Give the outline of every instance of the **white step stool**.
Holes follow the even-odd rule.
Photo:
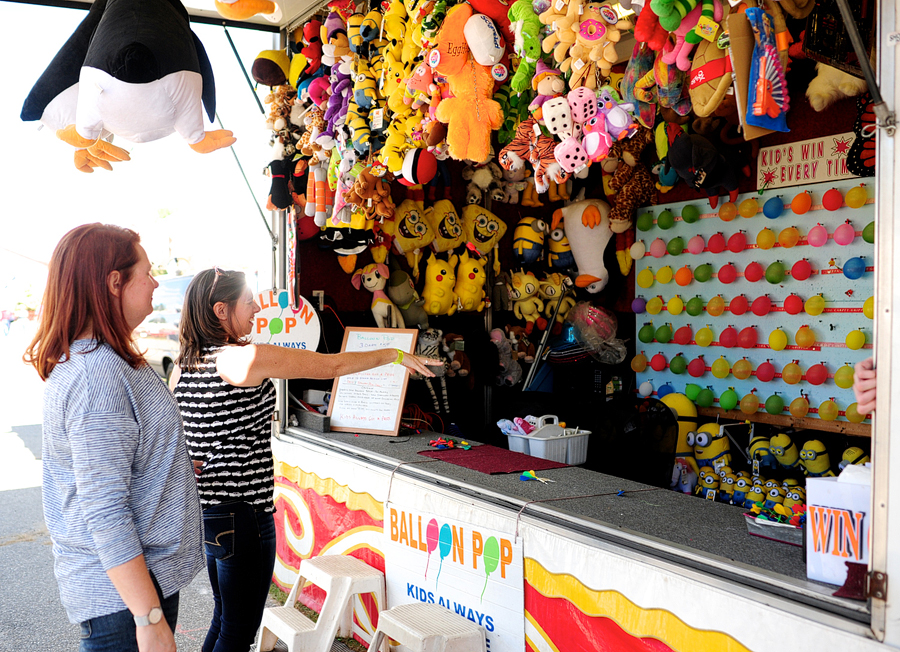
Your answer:
[[[257,652],[267,652],[273,649],[278,638],[285,642],[290,652],[329,652],[336,635],[347,637],[352,636],[353,595],[375,592],[376,606],[379,611],[385,606],[384,574],[355,557],[340,555],[325,555],[302,560],[297,577],[284,606],[265,609],[257,639]],[[306,580],[326,591],[326,597],[318,620],[314,622],[293,607]]]
[[[390,637],[413,652],[486,652],[485,632],[482,627],[440,605],[421,603],[414,603],[397,606],[380,613],[377,629],[369,648],[369,652],[376,652],[386,637]]]

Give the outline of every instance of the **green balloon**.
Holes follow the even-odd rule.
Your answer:
[[[276,335],[282,332],[283,328],[283,321],[277,317],[270,320],[269,325],[269,329],[271,334]]]
[[[696,316],[700,315],[703,311],[705,305],[703,299],[699,297],[692,297],[687,303],[685,307],[686,312],[691,316]]]
[[[712,266],[706,262],[695,269],[694,274],[694,278],[699,282],[705,282],[709,281],[712,276],[713,270]]]
[[[667,245],[667,250],[669,254],[673,256],[677,256],[683,253],[685,246],[684,241],[682,237],[675,237],[670,240]]]
[[[637,218],[636,225],[639,231],[645,232],[651,230],[653,226],[653,217],[651,213],[644,213]]]
[[[655,330],[651,322],[650,324],[646,324],[639,330],[638,335],[639,340],[644,343],[648,343],[652,342],[654,338]]]
[[[669,210],[665,210],[657,217],[657,226],[663,230],[667,230],[673,227],[675,223],[674,214]]]
[[[683,374],[686,370],[687,362],[683,355],[678,355],[670,361],[669,366],[669,370],[673,373],[679,375]]]
[[[686,205],[682,210],[682,214],[681,216],[684,222],[689,224],[694,223],[698,221],[700,217],[700,212],[698,208],[694,205]]]
[[[724,410],[731,410],[735,408],[739,402],[739,398],[734,389],[728,388],[719,398],[719,405]]]
[[[784,264],[779,261],[775,261],[768,266],[765,273],[766,280],[771,284],[779,284],[784,280],[785,274],[785,269]]]
[[[500,548],[499,543],[495,537],[491,536],[485,542],[483,550],[483,558],[485,573],[488,575],[495,571],[499,564],[500,556]]]
[[[710,407],[713,405],[715,397],[712,391],[708,387],[700,390],[696,399],[697,405],[703,407]]]
[[[778,394],[773,394],[765,400],[765,408],[768,413],[774,415],[782,413],[784,408],[784,400]]]
[[[655,333],[655,337],[658,342],[664,344],[668,343],[672,337],[672,327],[668,324],[664,324],[657,329]]]
[[[864,241],[870,244],[873,244],[875,240],[875,225],[874,220],[864,227],[862,233],[862,237]]]
[[[688,383],[685,388],[685,395],[688,399],[692,401],[696,401],[700,392],[702,388],[698,385],[694,383]]]

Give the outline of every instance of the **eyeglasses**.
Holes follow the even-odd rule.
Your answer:
[[[219,278],[225,275],[225,272],[218,267],[219,266],[214,266],[215,277],[213,282],[210,288],[209,295],[209,300],[212,301],[213,295]]]

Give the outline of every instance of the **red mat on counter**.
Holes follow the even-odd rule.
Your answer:
[[[479,445],[468,450],[460,449],[449,449],[422,451],[418,454],[443,461],[487,474],[496,474],[511,473],[531,470],[536,471],[567,467],[567,464],[544,459],[490,445]]]

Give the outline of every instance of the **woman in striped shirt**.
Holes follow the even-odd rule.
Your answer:
[[[136,232],[116,226],[89,223],[67,233],[57,246],[51,259],[38,332],[24,356],[45,381],[42,448],[44,516],[51,536],[61,600],[71,621],[81,626],[80,651],[173,652],[179,593],[202,567],[200,508],[194,476],[176,403],[157,374],[148,366],[133,339],[133,331],[152,310],[152,294],[158,284],[150,274],[151,266]]]
[[[395,362],[427,376],[434,376],[425,365],[442,363],[391,349],[327,354],[248,342],[258,307],[242,273],[215,268],[198,273],[187,289],[180,324],[180,355],[170,383],[181,410],[190,453],[198,474],[198,486],[202,505],[207,566],[216,605],[202,652],[246,652],[252,644],[261,620],[275,562],[274,477],[270,438],[276,391],[270,379],[328,379]]]

